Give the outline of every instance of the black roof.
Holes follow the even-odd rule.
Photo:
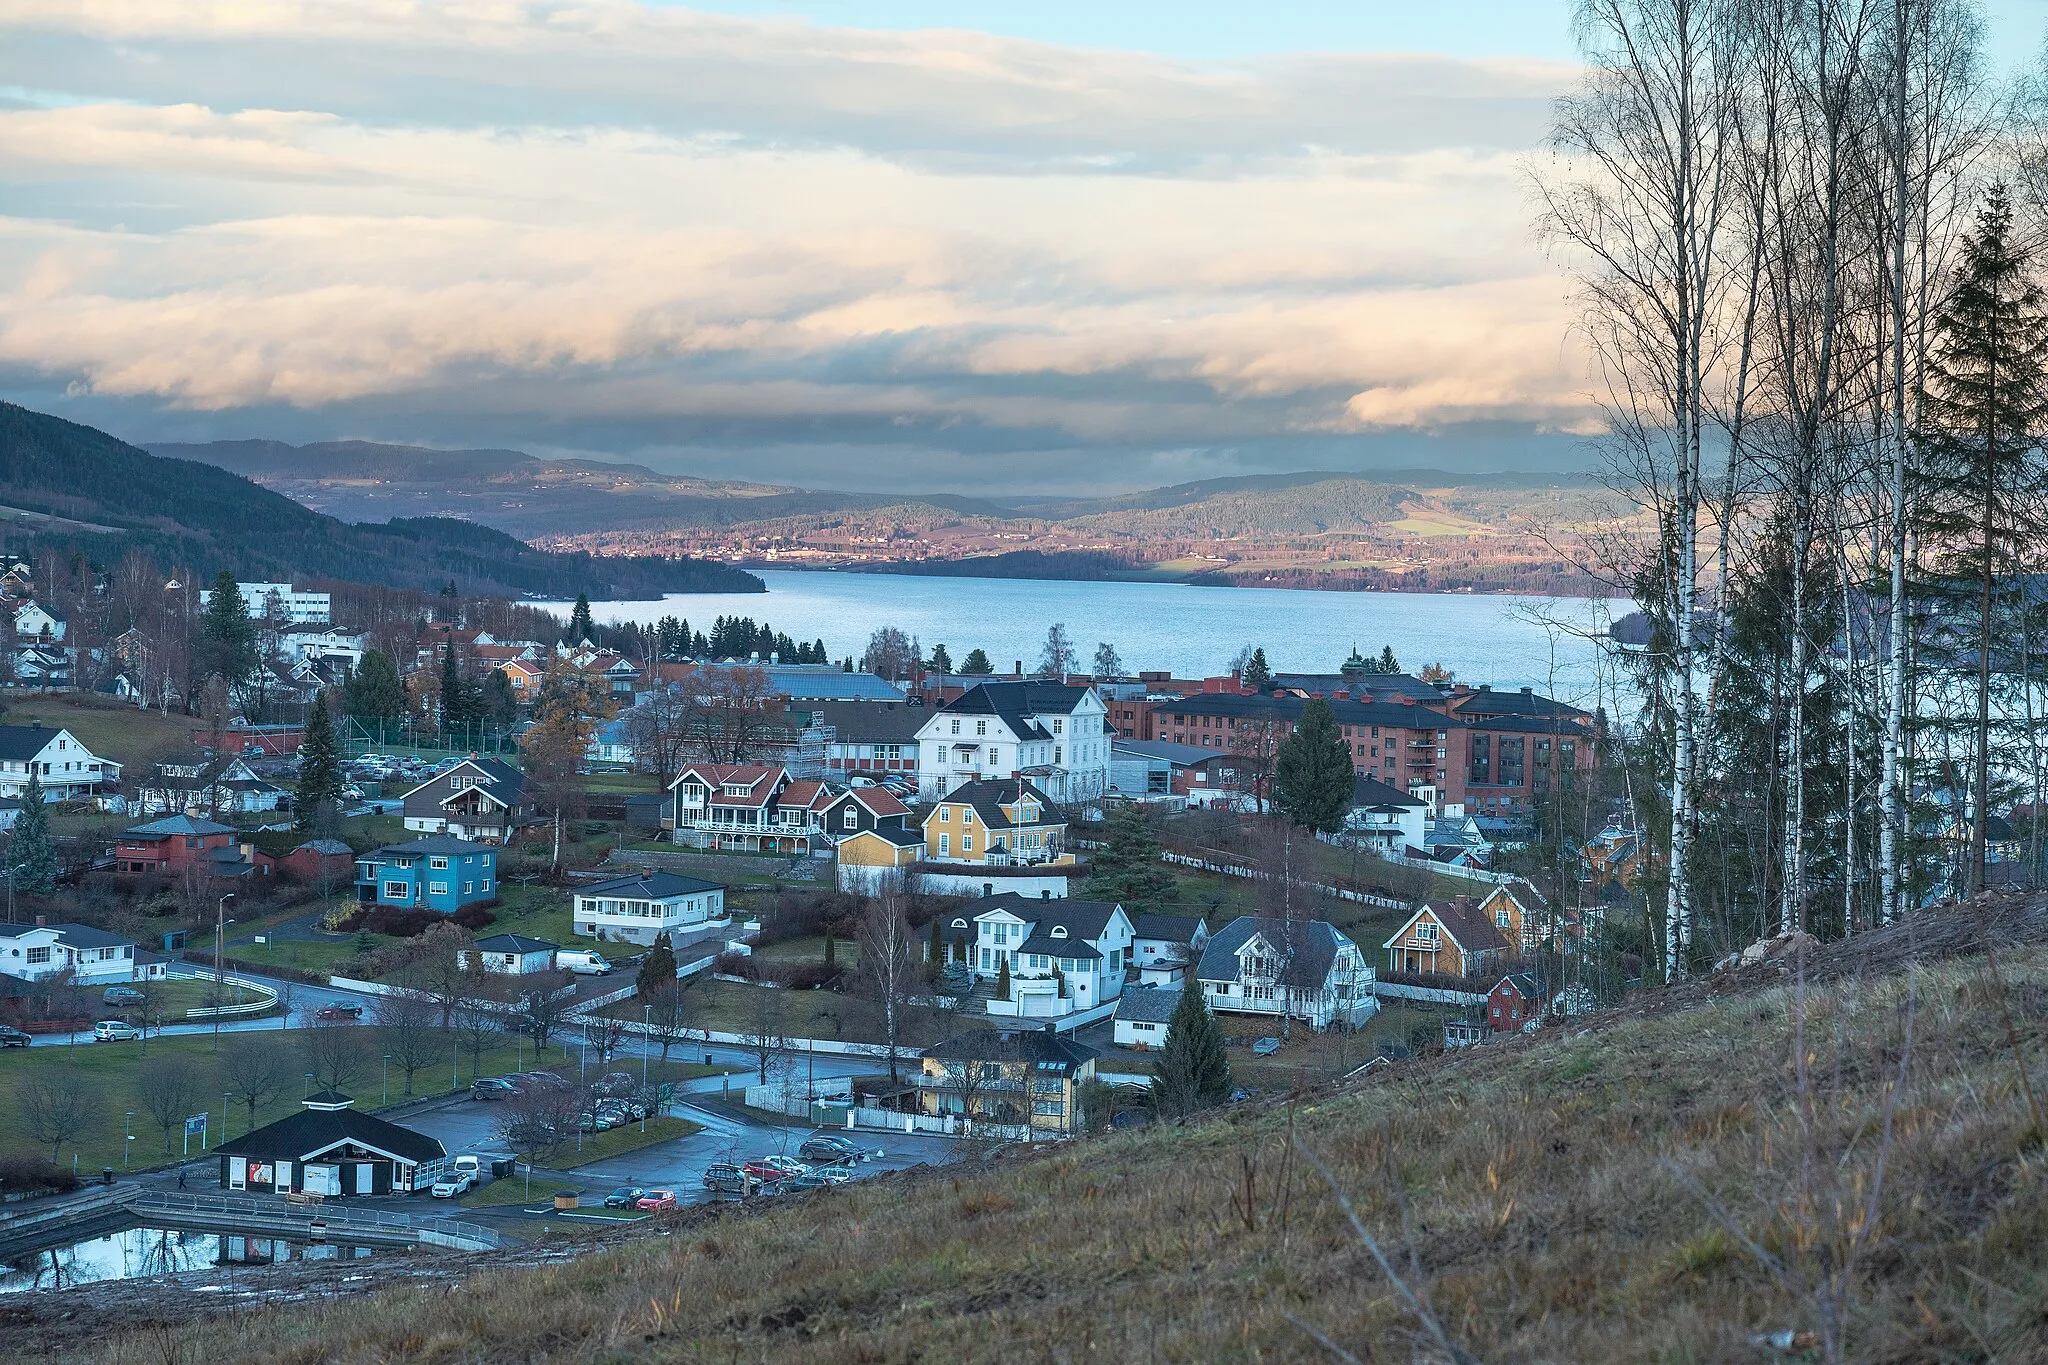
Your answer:
[[[427,1135],[352,1109],[306,1109],[217,1146],[217,1154],[297,1162],[342,1142],[352,1142],[414,1163],[443,1158],[447,1151],[441,1142]]]
[[[373,859],[386,855],[451,855],[464,856],[495,851],[493,846],[445,835],[433,835],[405,843],[383,846],[369,856]]]
[[[1354,674],[1338,673],[1282,673],[1271,675],[1274,688],[1328,693],[1339,689],[1376,694],[1411,696],[1427,702],[1442,701],[1444,690],[1413,675],[1359,672]]]
[[[832,726],[836,733],[836,741],[844,743],[906,743],[914,741],[919,730],[930,718],[933,712],[923,707],[914,707],[903,701],[872,700],[868,701],[802,700],[789,707],[793,714],[810,713],[813,724]]]
[[[708,891],[725,889],[723,884],[658,870],[650,870],[576,888],[575,894],[585,896],[593,895],[660,900]]]
[[[27,726],[0,725],[0,761],[24,761],[37,756],[59,735],[61,727],[52,728],[39,725]]]
[[[1119,998],[1114,1014],[1116,1020],[1161,1023],[1168,1022],[1182,999],[1183,991],[1179,988],[1155,987],[1141,987],[1125,990]]]
[[[1085,686],[1041,681],[989,682],[977,684],[960,697],[942,707],[942,711],[959,714],[1045,714],[1050,713],[1069,714],[1080,705],[1091,689]]]
[[[202,836],[223,833],[239,833],[235,827],[202,818],[180,814],[125,829],[122,837],[140,840],[158,840],[178,836]]]
[[[1065,1070],[1075,1070],[1100,1055],[1097,1050],[1043,1030],[1017,1031],[990,1029],[968,1029],[925,1050],[920,1056],[942,1060],[1000,1062],[1022,1061]]]
[[[42,929],[55,933],[60,941],[70,947],[88,949],[133,945],[135,940],[97,928],[75,923],[63,923],[44,925],[22,922],[0,927],[0,937],[15,938]]]
[[[1467,694],[1451,698],[1452,705],[1463,712],[1482,711],[1492,716],[1557,717],[1572,719],[1589,719],[1591,713],[1537,693],[1527,686],[1518,690],[1495,689],[1487,685],[1482,685]]]
[[[1136,938],[1169,941],[1182,944],[1191,944],[1196,934],[1205,924],[1203,917],[1194,915],[1177,915],[1148,912],[1137,915],[1134,925]]]
[[[1034,925],[1033,938],[1046,937],[1056,928],[1066,929],[1066,936],[1056,941],[1063,943],[1073,940],[1091,940],[1102,933],[1120,906],[1114,902],[1028,897],[1015,892],[1004,892],[972,902],[969,908],[974,918],[994,910],[1002,910]],[[1029,951],[1048,952],[1052,950],[1036,948]]]
[[[983,823],[992,829],[1007,829],[1012,827],[1011,818],[1000,806],[1005,802],[1013,804],[1025,796],[1036,797],[1045,815],[1052,823],[1060,822],[1055,805],[1041,789],[1025,778],[979,779],[963,783],[941,799],[940,804],[966,804],[971,806]],[[927,814],[927,823],[933,817]]]
[[[1331,923],[1315,920],[1288,920],[1242,915],[1217,932],[1206,945],[1197,969],[1197,978],[1204,981],[1235,981],[1240,973],[1236,954],[1255,935],[1262,935],[1277,948],[1293,937],[1294,950],[1281,975],[1282,984],[1305,987],[1321,987],[1336,957],[1341,936]]]
[[[524,954],[538,952],[550,952],[558,950],[560,945],[547,941],[513,933],[501,933],[475,940],[473,947],[478,950],[488,952]]]
[[[1424,807],[1427,803],[1393,786],[1368,775],[1360,775],[1355,779],[1351,802],[1353,809],[1367,809],[1381,807]]]

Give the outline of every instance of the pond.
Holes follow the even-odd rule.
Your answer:
[[[0,1267],[0,1293],[57,1289],[98,1282],[147,1278],[219,1267],[274,1265],[288,1260],[355,1259],[371,1256],[372,1248],[332,1243],[301,1243],[273,1237],[136,1227],[77,1240],[68,1244],[18,1256]],[[399,1254],[395,1248],[382,1248],[378,1254]]]

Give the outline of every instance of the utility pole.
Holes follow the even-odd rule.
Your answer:
[[[224,993],[223,953],[224,949],[224,915],[226,902],[234,898],[235,892],[229,892],[218,899],[217,908],[215,965],[216,1007],[219,1003],[218,997]]]

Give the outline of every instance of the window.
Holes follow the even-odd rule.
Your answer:
[[[940,833],[938,840],[938,852],[940,857],[950,856],[950,836],[946,833]]]
[[[449,859],[443,855],[429,858],[429,870],[447,870],[449,866]]]
[[[845,829],[852,830],[857,826],[857,811],[849,804],[843,811],[842,818],[842,824]]]
[[[956,718],[951,721],[951,734],[956,735],[961,734],[960,725],[960,721]]]
[[[26,953],[27,962],[31,964],[42,964],[47,963],[51,960],[52,950],[48,945],[29,948]]]
[[[987,733],[987,722],[984,720],[977,720],[975,732],[977,736],[985,736]]]
[[[383,898],[387,900],[404,901],[411,899],[411,887],[408,882],[395,880],[386,880],[383,885]]]
[[[1425,922],[1417,926],[1416,936],[1421,940],[1433,944],[1439,940],[1440,932],[1440,927],[1436,923]]]
[[[466,895],[473,893],[474,885],[472,881],[464,881],[463,886],[463,893]]]
[[[1052,727],[1053,733],[1058,734],[1063,733],[1064,721],[1059,718],[1055,718],[1052,723]]]
[[[962,849],[963,853],[969,853],[973,851],[974,846],[973,835],[969,834],[963,834],[962,841]]]
[[[941,807],[939,813],[939,819],[941,823],[950,823],[950,807]]]
[[[1509,928],[1511,923],[1510,913],[1505,907],[1496,911],[1496,919],[1497,927],[1504,929]]]
[[[427,894],[441,896],[448,894],[449,883],[445,881],[429,882]]]

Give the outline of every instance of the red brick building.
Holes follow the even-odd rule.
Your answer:
[[[1487,1009],[1487,1027],[1494,1033],[1518,1032],[1530,1020],[1540,1018],[1543,1012],[1543,991],[1534,976],[1527,973],[1513,973],[1503,978],[1489,993]]]
[[[272,856],[240,840],[240,830],[195,816],[179,815],[124,830],[115,841],[116,872],[125,876],[181,876],[193,870],[208,878],[235,879],[253,875],[268,876],[277,862]]]

